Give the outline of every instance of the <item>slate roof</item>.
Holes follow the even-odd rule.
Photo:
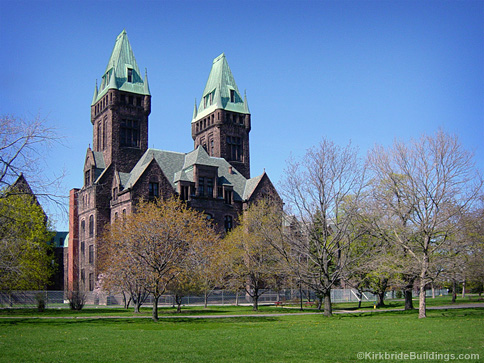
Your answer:
[[[264,174],[250,179],[247,179],[227,162],[224,158],[210,157],[202,146],[188,153],[182,153],[149,148],[135,166],[130,173],[118,173],[122,191],[133,187],[149,166],[153,161],[157,163],[174,189],[178,181],[185,181],[194,182],[193,177],[193,169],[195,165],[204,166],[208,166],[217,168],[218,185],[232,185],[234,193],[234,200],[242,201],[249,199],[251,195],[261,180]]]
[[[224,53],[214,59],[212,66],[198,109],[195,103],[192,122],[195,122],[217,109],[222,109],[235,112],[248,114],[249,112],[247,101],[245,96],[242,98],[234,79]],[[234,90],[234,102],[231,102],[230,95],[230,90]]]
[[[98,90],[97,80],[92,102],[92,106],[110,89],[116,89],[143,95],[150,95],[147,74],[145,71],[145,79],[143,80],[132,49],[125,30],[123,30],[116,39],[114,47]],[[132,81],[128,83],[127,68],[133,69]]]

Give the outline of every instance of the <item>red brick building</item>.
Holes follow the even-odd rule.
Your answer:
[[[148,148],[148,117],[151,111],[151,97],[146,73],[142,78],[125,30],[118,36],[99,88],[96,83],[91,109],[91,121],[93,129],[92,147],[87,149],[84,167],[84,184],[82,188],[72,190],[70,194],[69,268],[68,277],[69,290],[93,291],[97,277],[96,264],[97,242],[103,231],[105,225],[126,214],[132,213],[140,199],[166,198],[176,194],[192,207],[205,213],[215,224],[221,233],[233,228],[240,213],[252,202],[266,196],[280,198],[266,173],[250,179],[249,138],[251,119],[246,97],[242,99],[224,54],[214,59],[211,72],[199,105],[195,105],[191,127],[194,150],[187,153],[174,152]]]

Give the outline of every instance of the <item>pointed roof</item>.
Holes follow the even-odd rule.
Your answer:
[[[143,80],[126,32],[124,29],[117,37],[113,50],[102,78],[101,84],[93,99],[93,104],[99,100],[106,93],[108,89],[116,89],[143,95],[150,95],[147,77],[145,73],[145,79]]]
[[[195,122],[217,109],[222,109],[245,114],[249,114],[246,98],[243,99],[238,89],[224,53],[214,59],[212,66],[197,112],[194,111],[194,116],[192,122]]]

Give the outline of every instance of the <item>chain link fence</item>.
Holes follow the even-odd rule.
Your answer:
[[[0,308],[34,308],[38,306],[39,301],[43,301],[46,308],[61,308],[70,306],[65,291],[14,291],[12,292],[0,292]],[[314,303],[317,299],[317,295],[312,291],[295,289],[283,289],[278,291],[269,290],[265,290],[259,299],[259,304],[299,304],[302,296],[303,303],[308,304]],[[207,296],[207,305],[219,305],[252,304],[252,298],[244,291],[236,292],[225,290],[215,290]],[[331,300],[333,303],[366,301],[371,302],[376,301],[376,295],[366,292],[359,292],[354,289],[333,289],[331,292]],[[92,292],[86,292],[86,304],[93,305],[123,306],[124,302],[124,298],[122,294],[109,295]],[[186,296],[182,298],[182,305],[205,305],[205,296],[199,295],[197,296]],[[171,306],[175,304],[173,295],[167,294],[161,296],[158,302],[159,306]],[[396,291],[390,291],[386,293],[385,299],[388,300],[399,298]],[[446,289],[434,290],[435,297],[436,296],[449,294]],[[150,295],[143,305],[152,305],[153,300]],[[432,291],[427,289],[426,294],[428,297],[432,296]],[[419,295],[414,291],[414,297]]]

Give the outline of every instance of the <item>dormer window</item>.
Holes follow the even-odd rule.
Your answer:
[[[127,82],[132,83],[133,81],[133,70],[132,68],[128,68],[127,71]]]
[[[231,89],[230,92],[230,102],[234,103],[235,101],[235,90]]]

